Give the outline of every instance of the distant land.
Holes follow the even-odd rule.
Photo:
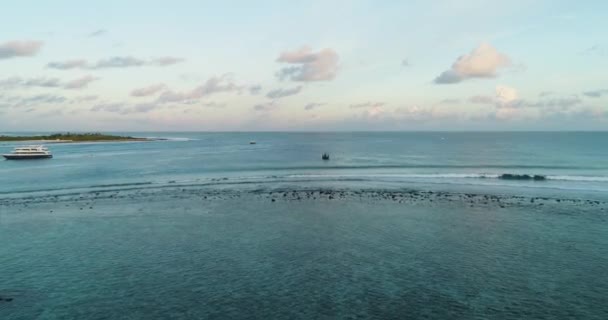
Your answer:
[[[126,136],[111,135],[99,133],[71,133],[59,133],[47,135],[14,136],[0,135],[0,142],[23,141],[36,141],[69,143],[88,142],[106,142],[129,141],[149,141],[158,140],[160,139],[141,138]]]

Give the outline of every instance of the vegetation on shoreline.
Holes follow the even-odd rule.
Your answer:
[[[145,141],[150,140],[145,138],[137,138],[129,136],[121,136],[98,133],[72,133],[69,132],[65,133],[59,133],[47,135],[21,136],[14,136],[0,135],[0,141],[38,141],[42,140],[55,141],[78,142],[114,141]]]

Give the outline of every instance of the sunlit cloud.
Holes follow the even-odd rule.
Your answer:
[[[499,52],[489,44],[484,43],[475,49],[470,53],[459,57],[453,64],[449,70],[445,71],[435,78],[434,82],[438,84],[451,84],[456,83],[473,78],[492,78],[497,76],[498,69],[511,65],[510,59],[505,55]]]
[[[307,47],[303,47],[297,50],[282,52],[275,61],[291,65],[280,70],[275,74],[280,80],[284,80],[288,79],[294,81],[325,81],[332,80],[337,76],[338,68],[339,56],[334,50],[329,48],[323,49],[318,52],[313,52],[311,48]]]
[[[203,84],[189,91],[182,92],[169,90],[164,91],[159,97],[157,101],[161,103],[176,102],[182,102],[200,99],[217,93],[228,92],[240,92],[244,87],[237,85],[229,74],[226,74],[219,77],[214,76],[210,78]]]

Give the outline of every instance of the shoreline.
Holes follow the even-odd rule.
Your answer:
[[[133,138],[131,139],[113,139],[115,140],[110,139],[90,140],[37,140],[39,139],[31,140],[1,140],[0,138],[0,143],[43,143],[47,144],[76,143],[97,143],[120,142],[145,142],[160,141],[164,141],[168,139],[160,138]]]

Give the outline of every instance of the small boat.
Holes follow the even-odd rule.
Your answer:
[[[323,153],[322,158],[322,160],[328,160],[330,159],[329,154],[325,153]]]
[[[9,160],[14,160],[37,159],[41,159],[52,158],[51,152],[45,147],[41,145],[36,146],[25,146],[17,147],[9,154],[3,154],[3,157]]]
[[[248,143],[252,145],[256,144],[256,141],[253,141],[253,140]]]

